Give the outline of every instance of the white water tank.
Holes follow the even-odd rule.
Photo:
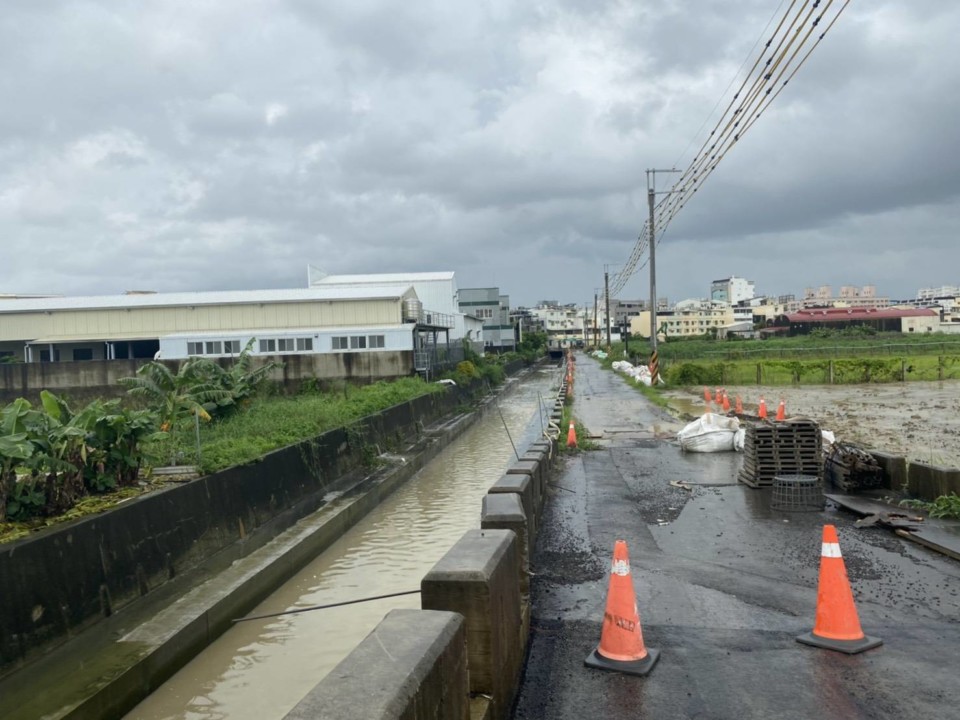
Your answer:
[[[420,300],[416,298],[406,298],[403,303],[403,309],[402,314],[403,322],[418,322],[422,312],[422,304]]]

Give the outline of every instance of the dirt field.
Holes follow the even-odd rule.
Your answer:
[[[774,417],[780,398],[785,400],[787,416],[805,416],[817,420],[823,430],[834,431],[837,439],[855,443],[868,448],[897,453],[912,459],[945,466],[960,467],[960,381],[942,381],[867,385],[767,387],[761,386],[731,387],[726,388],[733,405],[735,395],[741,395],[745,412],[755,412],[760,396],[765,397],[770,418]],[[672,391],[665,393],[676,412],[693,416],[702,414],[704,407],[703,388],[691,388],[687,391]]]

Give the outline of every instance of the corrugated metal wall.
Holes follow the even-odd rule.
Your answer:
[[[3,315],[0,319],[0,341],[31,340],[41,338],[87,338],[94,341],[133,337],[156,338],[170,333],[261,329],[271,329],[379,325],[401,323],[401,301],[390,299],[370,299],[366,300],[337,300],[295,303],[264,303],[95,310],[67,310]]]

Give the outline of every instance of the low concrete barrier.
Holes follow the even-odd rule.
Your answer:
[[[943,467],[917,462],[909,462],[907,466],[907,483],[910,494],[923,499],[931,501],[940,496],[960,491],[960,469]]]
[[[870,451],[873,457],[882,469],[884,481],[884,487],[893,490],[900,490],[906,486],[907,482],[907,463],[905,457],[878,451]]]
[[[515,493],[496,493],[492,491],[482,498],[481,519],[481,529],[512,530],[516,535],[519,552],[518,575],[518,582],[521,598],[529,598],[529,560],[531,555],[529,521],[519,495]]]
[[[883,471],[884,487],[894,490],[906,490],[910,495],[930,502],[943,495],[948,495],[953,492],[960,493],[960,469],[937,466],[926,463],[906,460],[903,456],[877,451],[870,452]]]
[[[513,702],[525,650],[518,642],[517,628],[521,625],[520,593],[517,580],[519,575],[519,557],[517,537],[511,530],[469,530],[446,554],[421,581],[421,602],[423,609],[458,611],[466,620],[467,647],[471,693],[489,696],[489,717],[493,720],[506,718]]]
[[[529,538],[528,542],[531,550],[535,545],[539,525],[536,520],[537,510],[541,502],[538,485],[527,475],[508,474],[503,476],[488,490],[488,494],[508,493],[517,495],[522,506],[527,523],[527,527]]]
[[[392,610],[364,640],[313,689],[298,705],[285,716],[286,720],[466,720],[470,717],[466,640],[466,622],[458,613],[421,610]]]

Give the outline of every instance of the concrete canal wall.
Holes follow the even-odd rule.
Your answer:
[[[124,608],[175,579],[203,566],[210,571],[250,554],[293,523],[325,505],[333,493],[353,487],[369,474],[362,464],[374,445],[383,450],[418,442],[425,426],[453,413],[464,399],[455,387],[446,393],[426,395],[364,419],[352,432],[340,427],[306,442],[278,450],[253,463],[232,468],[128,502],[108,512],[67,524],[0,547],[0,673]]]

